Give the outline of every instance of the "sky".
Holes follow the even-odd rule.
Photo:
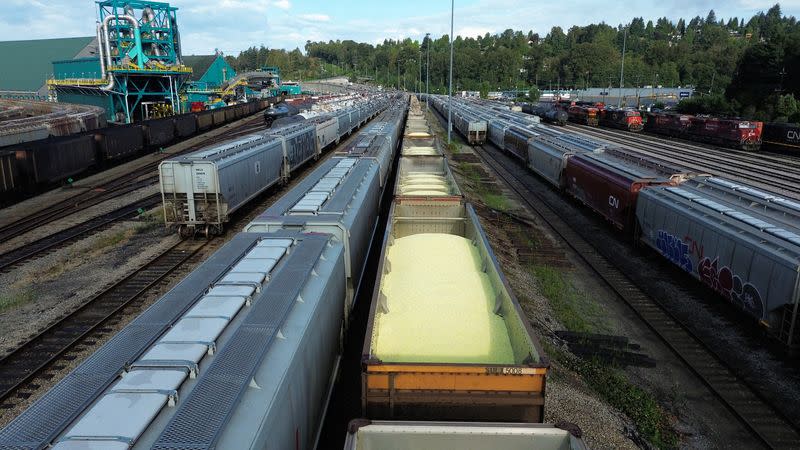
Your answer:
[[[272,48],[302,49],[306,41],[349,39],[376,44],[387,38],[395,39],[409,37],[419,40],[428,32],[434,37],[449,33],[450,3],[445,0],[358,1],[292,0],[174,0],[168,3],[178,8],[178,22],[185,54],[211,54],[217,49],[228,55],[236,55],[240,51],[254,45]],[[565,0],[545,2],[533,0],[455,0],[455,35],[473,36],[501,32],[508,28],[545,34],[555,25],[567,29],[573,25],[584,25],[603,21],[613,26],[630,21],[634,17],[644,17],[645,21],[665,16],[673,20],[697,16],[706,17],[709,10],[714,9],[718,18],[747,18],[774,5],[775,0],[643,0],[632,2]],[[0,40],[42,39],[94,35],[97,15],[95,2],[88,0],[0,0]],[[800,0],[785,0],[780,3],[784,14],[800,17]]]

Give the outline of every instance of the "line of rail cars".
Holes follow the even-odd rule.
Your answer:
[[[517,130],[514,134],[528,133],[528,153],[520,153],[520,137],[496,139],[489,135],[491,141],[556,188],[577,199],[625,233],[652,248],[665,258],[683,269],[753,317],[784,345],[795,348],[800,344],[800,327],[797,322],[800,306],[800,203],[775,194],[706,174],[696,173],[661,162],[652,161],[634,151],[605,147],[589,139],[575,137],[567,133],[545,135],[526,130]]]
[[[314,449],[339,362],[346,314],[352,302],[352,277],[360,277],[366,263],[366,250],[372,240],[379,213],[381,164],[395,153],[407,106],[406,99],[396,102],[362,133],[371,140],[368,151],[333,157],[285,196],[218,251],[32,405],[0,431],[0,448],[105,449]]]
[[[541,102],[536,104],[531,104],[527,103],[522,105],[522,111],[529,114],[537,116],[543,121],[560,126],[565,126],[569,120],[567,112],[553,102]]]
[[[568,120],[572,122],[595,127],[599,125],[600,115],[600,110],[596,106],[581,104],[574,104],[567,107]]]
[[[618,108],[606,106],[599,109],[599,125],[606,127],[617,128],[636,133],[642,131],[644,127],[642,117],[640,112],[634,109],[628,108]]]
[[[219,109],[149,120],[134,124],[107,127],[63,137],[55,137],[3,147],[1,151],[14,153],[14,159],[5,159],[10,168],[9,175],[0,172],[0,192],[9,194],[30,193],[47,186],[55,184],[95,167],[110,167],[125,159],[149,150],[156,150],[177,141],[239,119],[269,106],[270,98]]]
[[[319,158],[325,148],[339,142],[341,138],[361,126],[384,109],[389,103],[385,97],[377,97],[349,106],[330,115],[322,115],[286,126],[242,137],[192,153],[163,161],[159,166],[160,182],[166,225],[175,228],[183,235],[189,235],[199,232],[207,236],[220,233],[230,214],[259,194],[277,183],[286,182],[298,168],[310,160]]]
[[[516,299],[511,291],[472,208],[464,199],[440,150],[428,142],[404,139],[388,225],[384,237],[362,356],[362,411],[370,420],[465,420],[499,422],[539,422],[543,420],[544,390],[548,363]],[[411,117],[415,116],[415,103],[412,99]]]
[[[762,143],[763,122],[735,119],[725,119],[706,116],[696,116],[685,114],[653,111],[646,114],[647,119],[645,123],[644,130],[648,132],[676,137],[689,140],[709,143],[749,151],[758,151]]]

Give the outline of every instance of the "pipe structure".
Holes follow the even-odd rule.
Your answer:
[[[102,36],[102,28],[99,22],[97,25],[97,31],[96,31],[98,43],[98,49],[99,57],[101,68],[101,78],[106,79],[106,71],[103,41]]]
[[[103,28],[104,32],[106,49],[107,67],[111,67],[112,65],[110,47],[110,37],[108,29],[108,25],[111,20],[126,20],[132,24],[135,43],[135,49],[132,55],[129,52],[129,56],[137,58],[137,61],[140,66],[144,66],[149,60],[144,54],[142,49],[141,36],[139,30],[139,25],[137,19],[130,15],[109,15],[103,19]]]

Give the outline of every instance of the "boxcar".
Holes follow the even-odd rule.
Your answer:
[[[688,182],[678,187],[647,188],[641,191],[636,212],[641,233],[640,240],[766,326],[774,336],[790,347],[799,344],[800,334],[797,319],[800,302],[800,229],[797,224],[800,217],[800,203],[722,179],[708,178]]]
[[[254,197],[282,180],[284,172],[284,153],[280,140],[254,135],[245,137],[173,159],[165,160],[158,166],[166,225],[177,226],[184,235],[199,230],[205,234],[218,234],[231,214]]]
[[[27,143],[12,147],[16,153],[17,162],[22,175],[37,184],[46,184],[63,180],[70,176],[77,174],[93,166],[98,162],[93,135],[88,134],[60,137]]]
[[[152,119],[142,122],[145,144],[150,147],[160,147],[165,146],[173,141],[176,137],[175,124],[175,119],[172,117],[165,117],[167,118]]]
[[[403,450],[428,449],[447,450],[496,450],[503,449],[526,450],[589,450],[581,438],[582,433],[577,426],[537,424],[456,422],[371,421],[357,418],[349,423],[344,450],[382,450],[386,449]]]
[[[573,156],[567,160],[566,171],[566,191],[571,195],[604,217],[617,228],[631,230],[635,222],[636,203],[639,191],[645,186],[656,185],[675,184],[672,180],[657,173],[603,153],[585,153]]]
[[[125,158],[134,155],[144,149],[144,132],[142,126],[137,124],[126,125],[109,127],[95,131],[94,137],[97,143],[98,150],[103,160],[111,160]]]
[[[179,138],[185,138],[193,135],[197,132],[198,128],[197,121],[197,114],[188,113],[190,114],[185,114],[174,116],[176,135]]]

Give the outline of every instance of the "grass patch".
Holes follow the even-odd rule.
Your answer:
[[[0,294],[0,312],[8,311],[33,300],[34,296],[32,290],[28,289],[24,289]]]
[[[505,211],[509,209],[509,201],[504,195],[500,194],[490,193],[484,192],[480,192],[479,195],[487,206],[495,210],[501,211]]]
[[[596,325],[596,320],[591,321],[586,317],[597,317],[601,311],[597,304],[589,299],[568,282],[560,271],[548,266],[533,266],[532,271],[536,278],[544,296],[548,299],[556,317],[568,330],[580,332],[596,332],[600,331]]]
[[[135,230],[136,234],[142,234],[152,230],[158,227],[163,227],[165,223],[163,206],[144,213],[139,216],[140,223],[136,225]]]
[[[584,381],[604,398],[608,403],[625,413],[633,422],[641,434],[657,448],[677,448],[679,443],[678,435],[672,427],[670,418],[652,395],[631,383],[624,374],[617,370],[602,365],[595,361],[588,361],[575,358],[570,366],[580,375]]]
[[[94,252],[110,247],[118,245],[129,237],[128,231],[122,230],[109,235],[107,235],[97,239],[97,241],[88,249],[93,252]]]
[[[451,141],[449,144],[446,144],[446,148],[450,153],[455,155],[460,153],[460,145],[456,143]]]

